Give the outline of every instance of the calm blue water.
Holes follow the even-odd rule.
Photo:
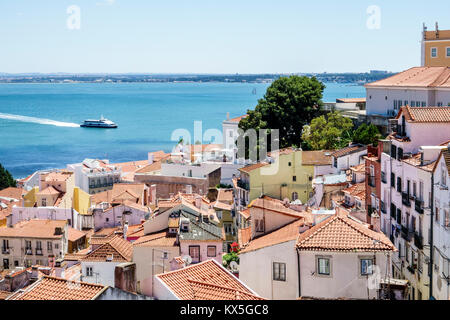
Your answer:
[[[170,151],[175,143],[170,139],[174,129],[185,128],[193,134],[194,120],[202,120],[203,131],[212,128],[220,129],[228,111],[232,117],[240,116],[255,105],[264,94],[268,84],[189,83],[164,83],[142,84],[138,83],[116,84],[87,84],[0,84],[0,162],[17,178],[24,177],[38,169],[61,168],[70,163],[79,162],[86,158],[107,158],[114,162],[120,162],[146,159],[149,151],[161,150]],[[324,101],[335,101],[336,98],[365,96],[365,91],[363,86],[328,83],[324,95]],[[98,119],[102,114],[119,125],[118,129],[107,130],[71,127],[89,118]],[[251,94],[256,87],[257,95]],[[49,122],[44,119],[49,119],[56,122]]]

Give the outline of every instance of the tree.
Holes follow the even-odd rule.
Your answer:
[[[310,125],[305,125],[303,129],[302,138],[304,142],[303,147],[304,149],[317,150],[322,150],[324,149],[328,150],[341,148],[347,145],[351,141],[353,124],[349,118],[344,117],[338,112],[335,111],[327,115],[323,115],[313,119]]]
[[[0,190],[2,190],[9,187],[16,187],[17,184],[16,181],[9,172],[10,171],[6,170],[0,163]]]
[[[239,126],[244,132],[250,129],[255,129],[258,134],[261,129],[279,129],[279,144],[280,148],[292,146],[300,146],[302,140],[301,131],[304,125],[308,124],[313,118],[321,114],[322,98],[325,86],[314,77],[298,76],[291,76],[289,77],[283,77],[274,81],[267,90],[263,98],[259,100],[257,105],[254,110],[248,110],[248,116],[240,121]]]
[[[382,136],[379,131],[377,127],[375,125],[371,124],[368,125],[364,123],[355,130],[354,129],[353,136],[353,142],[356,143],[360,143],[366,145],[367,145],[371,144],[375,146],[378,144],[378,140],[382,138]]]

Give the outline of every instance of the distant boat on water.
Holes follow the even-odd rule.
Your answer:
[[[93,128],[115,128],[119,127],[112,121],[104,118],[103,116],[103,114],[99,120],[85,120],[80,126],[80,127]]]

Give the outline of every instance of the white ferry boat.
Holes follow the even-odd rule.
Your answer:
[[[100,116],[102,117],[98,120],[85,120],[80,126],[80,127],[99,128],[116,128],[118,127],[117,124],[116,124],[110,120],[103,118],[103,116]]]

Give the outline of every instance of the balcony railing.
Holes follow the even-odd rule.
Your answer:
[[[42,249],[36,249],[36,255],[43,255]]]
[[[402,201],[403,205],[408,206],[406,207],[410,207],[411,206],[409,194],[405,192],[402,192]]]
[[[10,252],[10,248],[2,247],[2,254],[9,254]]]
[[[239,187],[248,191],[249,191],[249,184],[242,181],[243,180],[238,180],[237,183],[238,187]]]
[[[387,184],[387,179],[386,174],[385,172],[381,172],[381,179],[382,183]]]
[[[421,250],[423,249],[423,237],[416,232],[414,234],[414,243],[417,248]]]
[[[418,214],[423,214],[424,212],[423,206],[424,202],[417,198],[415,200],[415,208],[416,212],[420,213]]]
[[[411,241],[412,239],[412,235],[413,231],[412,233],[408,228],[403,225],[401,227],[401,234],[402,238],[406,240],[407,241]]]
[[[32,248],[25,248],[25,254],[28,255],[32,255]]]

